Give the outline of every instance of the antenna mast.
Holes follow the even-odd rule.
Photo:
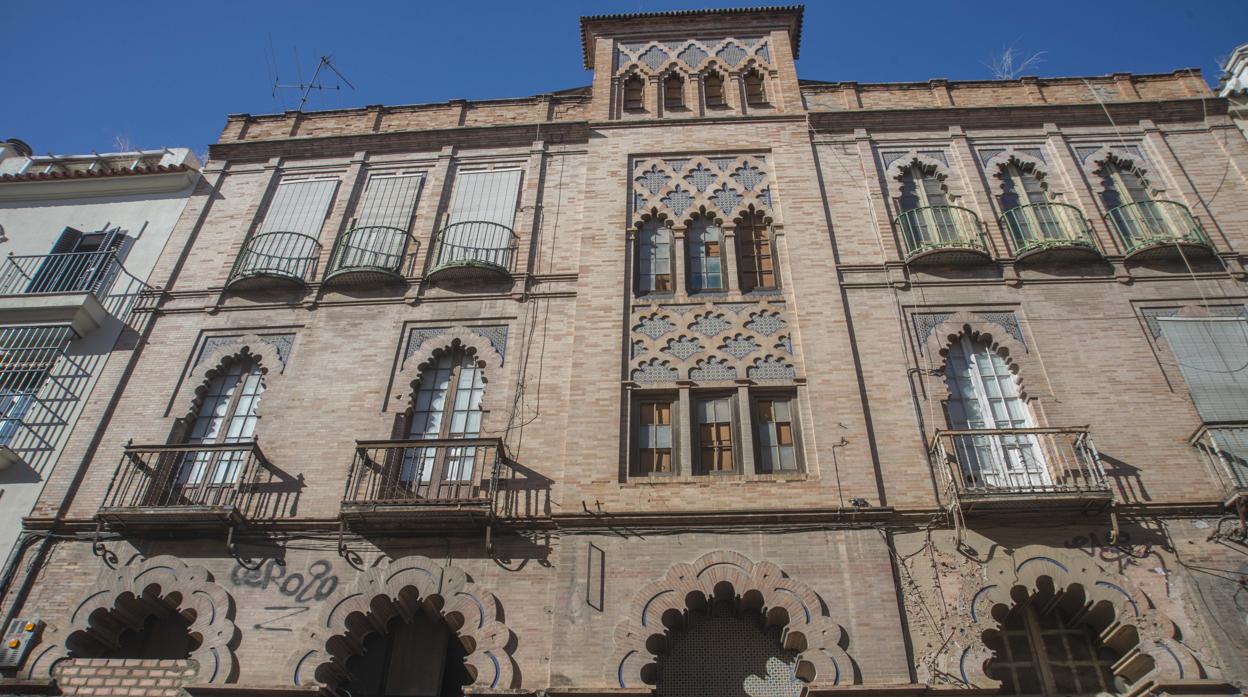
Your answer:
[[[312,90],[324,91],[329,90],[337,91],[341,90],[341,84],[327,85],[317,81],[323,69],[327,69],[337,76],[338,80],[345,84],[354,91],[356,87],[333,65],[331,56],[322,55],[310,80],[306,84],[301,81],[297,84],[280,84],[280,77],[275,76],[272,93],[275,98],[278,89],[297,89],[301,91],[301,96],[297,111],[302,111],[310,96]]]

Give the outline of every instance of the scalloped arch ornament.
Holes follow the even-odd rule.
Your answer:
[[[420,556],[410,556],[394,560],[384,559],[371,568],[360,573],[350,588],[341,588],[324,601],[319,616],[293,637],[294,649],[283,670],[295,686],[331,686],[347,675],[346,660],[362,651],[364,639],[370,634],[382,629],[389,618],[385,613],[414,613],[422,610],[440,615],[464,645],[467,652],[465,663],[474,679],[473,685],[489,689],[518,688],[519,674],[512,656],[515,646],[515,636],[505,624],[502,606],[494,594],[475,584],[464,570]]]
[[[34,649],[22,672],[24,677],[37,680],[49,677],[54,666],[68,657],[67,640],[76,633],[90,631],[92,616],[99,611],[112,611],[122,596],[128,594],[139,596],[153,586],[159,587],[161,597],[177,592],[181,597],[179,610],[194,610],[195,618],[188,628],[188,632],[200,638],[200,646],[189,655],[198,672],[187,682],[221,684],[235,679],[238,666],[234,651],[239,636],[234,621],[234,598],[221,586],[214,582],[212,574],[203,567],[189,565],[177,557],[165,555],[145,559],[136,555],[125,567],[101,573],[95,590],[77,603],[64,625],[48,623],[39,646]]]
[[[663,577],[642,587],[628,607],[628,616],[616,626],[612,658],[607,667],[606,680],[614,687],[633,689],[646,687],[642,672],[657,659],[650,649],[652,637],[663,635],[668,630],[663,616],[670,612],[685,613],[687,596],[698,592],[708,599],[715,595],[716,587],[728,583],[738,598],[751,597],[770,624],[782,624],[782,644],[801,651],[798,657],[798,674],[811,682],[828,685],[853,683],[855,674],[852,661],[845,649],[848,639],[844,629],[823,613],[824,604],[812,588],[788,576],[777,566],[769,562],[755,562],[736,552],[716,551],[704,555],[693,562],[674,564]]]
[[[1032,597],[1048,586],[1060,593],[1078,587],[1083,591],[1087,608],[1099,606],[1113,608],[1107,632],[1116,632],[1132,626],[1139,633],[1135,651],[1153,660],[1154,667],[1137,681],[1169,682],[1207,677],[1208,672],[1198,659],[1180,640],[1180,629],[1156,601],[1124,575],[1106,570],[1083,552],[1033,545],[1016,550],[1013,555],[999,555],[984,567],[982,581],[964,588],[957,620],[951,627],[952,636],[941,652],[929,661],[917,661],[921,671],[925,667],[937,675],[919,676],[920,681],[943,682],[938,675],[955,677],[966,685],[983,688],[999,688],[1001,683],[985,674],[985,668],[993,652],[983,644],[983,634],[998,627],[992,611],[995,606],[1012,607],[1016,602],[1010,591],[1020,586]]]

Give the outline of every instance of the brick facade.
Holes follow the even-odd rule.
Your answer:
[[[37,554],[33,583],[8,597],[48,626],[17,678],[56,681],[65,694],[146,694],[100,686],[177,674],[190,694],[297,694],[341,686],[370,632],[419,611],[448,624],[466,646],[473,693],[647,694],[693,607],[724,600],[741,616],[781,628],[795,678],[816,694],[851,689],[883,694],[995,690],[983,636],[1010,606],[1013,584],[1070,599],[1084,592],[1105,635],[1134,652],[1121,665],[1135,691],[1215,693],[1248,680],[1248,629],[1239,603],[1246,558],[1217,480],[1188,439],[1201,425],[1173,353],[1149,323],[1158,314],[1243,305],[1248,223],[1248,143],[1197,73],[908,84],[798,83],[801,8],[584,18],[582,26],[593,87],[524,99],[230,117],[155,274],[164,290],[130,352],[139,352],[115,405],[87,404],[103,433],[98,449],[71,439],[65,455],[83,468],[59,467],[26,525],[57,534]],[[1007,357],[1037,426],[1086,428],[1106,469],[1108,501],[1049,509],[1032,497],[965,512],[927,446],[947,424],[944,370],[951,340],[966,330]],[[345,509],[360,441],[399,439],[423,368],[460,349],[484,372],[481,437],[502,439],[506,463],[482,484],[489,506]],[[255,439],[269,467],[248,509],[222,523],[198,509],[167,517],[141,497],[114,511],[127,442],[135,449],[182,442],[208,383],[236,357],[250,355],[266,376]],[[675,251],[677,288],[647,295],[637,288],[638,239],[649,220],[662,220],[679,243],[704,215],[738,236],[751,205],[774,234],[778,290],[689,293],[687,245]],[[352,229],[370,174],[422,172],[400,281],[330,282],[335,240]],[[520,169],[513,228],[517,253],[504,274],[446,274],[440,245],[465,171]],[[312,260],[299,284],[238,284],[236,259],[250,252],[280,183],[319,177],[339,180]],[[1185,254],[1130,255],[1099,196],[1098,162],[1129,158],[1159,198],[1182,203],[1209,237]],[[1002,222],[997,167],[1014,159],[1042,171],[1048,194],[1089,219],[1095,255],[1028,259]],[[908,253],[896,210],[902,169],[916,161],[938,173],[947,196],[982,220],[984,251],[921,265]],[[97,637],[131,597],[186,616],[197,642],[188,668],[88,657],[71,636]],[[692,468],[695,400],[725,394],[737,410],[738,471],[708,476]],[[639,476],[633,454],[638,399],[670,395],[682,468],[672,476]],[[765,472],[749,412],[760,394],[792,396],[802,468]],[[662,113],[660,77],[679,72],[690,112]],[[729,93],[720,111],[701,104],[706,70],[722,70]],[[622,77],[644,74],[643,108],[622,108]],[[767,104],[750,104],[741,82],[750,65],[763,75]]]

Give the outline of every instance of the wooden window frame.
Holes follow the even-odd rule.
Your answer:
[[[629,475],[635,477],[672,477],[679,476],[681,472],[680,451],[680,433],[679,422],[680,400],[677,392],[667,391],[634,393],[631,400],[630,417],[630,454]],[[670,448],[671,468],[669,472],[647,472],[642,469],[641,448],[641,416],[643,405],[665,404],[669,410],[669,427],[671,431],[671,441]]]
[[[660,221],[651,221],[638,228],[634,236],[636,240],[636,258],[634,279],[634,295],[638,296],[655,295],[670,295],[675,293],[676,283],[675,235],[673,230],[667,227]],[[648,289],[643,287],[643,265],[646,261],[646,257],[642,252],[645,242],[644,237],[652,224],[656,232],[665,231],[667,238],[666,244],[668,270],[666,274],[654,274],[656,288]],[[667,278],[667,289],[658,289],[658,279],[664,276]],[[657,250],[660,244],[655,243],[650,245]]]
[[[780,290],[780,277],[777,260],[777,249],[775,243],[774,229],[764,223],[762,213],[749,217],[736,227],[735,238],[737,249],[739,283],[742,292],[765,291],[772,292]],[[762,231],[766,236],[765,245],[768,251],[766,258],[770,259],[771,266],[770,273],[772,280],[771,285],[763,285],[761,281],[762,276],[759,260],[764,257],[758,253],[758,249],[763,246],[758,243],[756,233]],[[755,283],[749,283],[748,274],[753,274]]]
[[[724,229],[709,218],[700,218],[685,230],[686,246],[686,276],[685,283],[687,293],[691,295],[706,293],[721,293],[727,290],[726,236]],[[694,287],[695,282],[701,282],[708,276],[707,263],[712,259],[717,259],[719,263],[719,284],[715,286],[705,285],[699,288]],[[717,254],[711,255],[706,250],[707,242],[697,239],[701,233],[712,229],[718,231]],[[693,267],[696,259],[701,259],[701,266],[695,274]],[[703,245],[702,253],[698,256],[694,251],[698,245]]]
[[[775,474],[804,473],[806,469],[803,453],[798,395],[796,389],[764,389],[750,392],[750,424],[754,434],[753,442],[755,453],[755,471],[760,474]],[[761,415],[760,403],[764,401],[778,401],[783,400],[789,402],[790,418],[789,422],[792,435],[794,458],[794,469],[764,469],[766,459],[763,454],[763,442],[758,430],[764,425]]]
[[[728,476],[741,475],[743,471],[741,447],[742,438],[740,430],[742,421],[736,392],[715,390],[690,394],[691,451],[693,460],[692,473],[696,476]],[[710,470],[705,467],[701,455],[701,424],[698,414],[698,408],[701,403],[721,399],[727,400],[730,408],[729,420],[730,436],[730,445],[732,456],[732,468],[728,470]]]
[[[625,112],[645,112],[645,92],[646,84],[645,79],[633,72],[622,81],[621,107]],[[634,85],[636,94],[633,94]]]

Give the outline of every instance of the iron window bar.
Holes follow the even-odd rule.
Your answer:
[[[918,207],[904,211],[894,219],[894,225],[900,230],[905,248],[906,259],[910,260],[927,253],[943,250],[970,250],[987,254],[983,226],[977,214],[970,210],[959,206],[939,205]]]
[[[1202,228],[1185,205],[1174,201],[1157,199],[1123,204],[1110,209],[1104,216],[1113,226],[1123,243],[1127,256],[1155,247],[1176,244],[1186,244],[1209,247],[1210,243]]]
[[[1088,427],[937,430],[928,446],[933,464],[952,486],[958,498],[1000,495],[1088,494],[1109,496],[1110,489]]]
[[[512,273],[518,245],[517,236],[510,227],[491,221],[463,221],[444,226],[434,237],[432,248],[433,264],[430,275],[452,268],[476,268],[505,275]]]
[[[1091,227],[1080,209],[1068,204],[1050,202],[1017,206],[1006,211],[999,218],[1000,223],[1011,235],[1015,255],[1020,256],[1036,251],[1066,247],[1082,247],[1094,251],[1099,251],[1094,239]]]

